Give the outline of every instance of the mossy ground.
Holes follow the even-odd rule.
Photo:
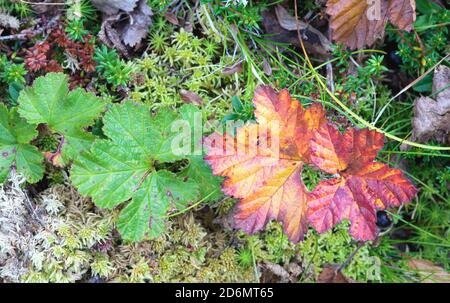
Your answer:
[[[441,151],[412,147],[405,148],[399,141],[389,140],[377,160],[403,169],[419,189],[417,198],[404,207],[386,213],[392,224],[380,229],[381,237],[375,241],[361,245],[349,237],[347,221],[321,236],[310,229],[305,241],[295,245],[289,242],[278,223],[271,222],[264,232],[250,236],[231,228],[229,217],[237,201],[224,197],[206,206],[198,206],[171,219],[167,231],[160,238],[140,243],[123,243],[115,228],[116,211],[100,210],[87,198],[81,197],[67,180],[68,170],[47,164],[45,179],[37,184],[28,185],[13,178],[2,187],[0,198],[0,215],[13,205],[18,207],[11,220],[24,223],[30,220],[34,225],[18,236],[23,243],[12,244],[7,226],[0,227],[0,280],[31,282],[254,282],[263,281],[270,271],[270,263],[279,265],[292,276],[288,278],[272,273],[271,281],[316,281],[325,264],[347,264],[342,272],[352,280],[368,282],[408,282],[422,279],[407,264],[411,258],[430,260],[449,272],[450,170],[449,154]],[[262,82],[281,88],[286,87],[304,104],[320,101],[331,113],[330,118],[342,127],[374,125],[395,136],[406,139],[412,134],[413,101],[421,94],[429,94],[430,84],[428,75],[418,85],[398,95],[405,86],[435,66],[448,52],[448,10],[429,15],[419,10],[419,22],[429,21],[427,30],[418,30],[419,41],[414,34],[401,35],[389,27],[386,39],[370,49],[350,52],[336,45],[330,58],[310,57],[316,69],[311,69],[300,48],[271,42],[270,37],[262,35],[260,11],[271,4],[264,1],[226,10],[215,0],[196,9],[193,31],[171,23],[164,17],[170,3],[151,0],[150,5],[156,14],[144,47],[132,59],[123,59],[116,53],[107,54],[114,66],[123,68],[119,79],[109,79],[103,71],[85,73],[70,66],[64,50],[58,49],[58,59],[73,83],[87,88],[112,103],[128,99],[147,104],[153,109],[169,107],[176,111],[183,103],[190,102],[201,108],[204,120],[252,119],[253,109],[251,103],[254,87]],[[40,74],[25,71],[23,48],[34,46],[43,36],[21,44],[7,43],[9,51],[0,56],[0,99],[9,106],[16,106],[17,91]],[[37,17],[27,5],[0,0],[0,10],[18,18]],[[60,139],[42,130],[35,143],[41,151],[56,151]],[[87,1],[82,1],[86,16],[83,30],[95,36],[100,29],[92,15],[98,14]],[[328,178],[311,167],[306,167],[303,174],[308,188],[312,189],[321,178]],[[335,95],[330,95],[321,83],[327,83],[326,65],[332,65]],[[322,10],[314,1],[305,1],[299,15],[317,14]],[[38,218],[27,209],[25,196],[30,194],[39,212]],[[67,27],[77,8],[68,5],[62,26]],[[189,4],[176,12],[180,18],[187,16],[193,5]],[[95,135],[102,136],[101,120],[91,129]],[[183,90],[195,94],[198,98],[183,99]],[[233,98],[237,98],[242,106],[234,106]],[[449,65],[448,59],[444,59],[443,64]],[[336,98],[347,107],[340,106]]]

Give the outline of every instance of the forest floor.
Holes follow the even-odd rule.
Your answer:
[[[369,29],[350,20],[339,22],[352,9],[351,0],[236,1],[212,0],[107,0],[0,0],[0,259],[0,282],[443,282],[450,282],[450,7],[447,1],[415,0],[415,7],[396,18],[395,8],[388,7],[389,23],[369,23]],[[400,175],[390,193],[360,191],[363,196],[378,195],[361,221],[349,212],[333,213],[335,225],[320,229],[311,217],[292,223],[283,204],[259,209],[252,226],[236,223],[246,212],[243,202],[251,200],[250,188],[266,185],[265,175],[255,175],[251,184],[233,184],[230,180],[255,169],[247,165],[230,172],[204,153],[181,156],[170,150],[168,133],[176,120],[192,121],[197,114],[202,125],[224,125],[235,120],[251,126],[265,113],[258,106],[274,98],[311,114],[320,105],[328,120],[340,131],[369,128],[383,142],[367,137],[358,160],[368,157],[394,169],[385,174]],[[324,170],[317,159],[321,152],[311,147],[311,155],[301,158],[302,192],[313,195],[331,178],[351,173],[352,168]],[[261,85],[278,92],[285,88],[295,100],[285,99],[281,93],[260,102]],[[313,127],[314,119],[304,118],[303,128]],[[282,109],[268,114],[270,118],[281,116]],[[299,235],[289,229],[291,223],[301,230]],[[287,113],[280,121],[289,129]],[[356,200],[357,209],[367,207]],[[205,137],[212,131],[202,130]]]

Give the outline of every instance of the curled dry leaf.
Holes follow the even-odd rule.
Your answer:
[[[63,168],[64,166],[61,151],[58,151],[54,153],[50,152],[46,151],[48,152],[44,152],[44,156],[50,163],[56,167]]]
[[[413,133],[412,139],[416,141],[425,142],[435,138],[438,142],[450,144],[450,68],[446,66],[442,65],[436,68],[433,80],[433,87],[432,91],[435,96],[435,100],[429,97],[422,97],[417,99],[414,104]]]
[[[102,12],[108,15],[110,15],[117,14],[119,11],[130,12],[136,7],[137,3],[140,0],[91,0],[94,6]]]
[[[176,15],[172,13],[168,12],[167,11],[164,15],[165,19],[170,23],[174,25],[179,26],[180,24],[178,19]]]
[[[338,177],[320,182],[309,197],[308,208],[308,219],[316,230],[321,233],[330,229],[342,220],[347,219],[351,221],[350,233],[354,239],[363,241],[374,240],[377,234],[376,219],[376,211],[409,202],[416,193],[416,189],[409,180],[405,178],[400,170],[391,168],[386,164],[374,162],[377,153],[383,147],[384,136],[378,132],[365,129],[351,129],[343,134],[334,126],[330,124],[324,124],[315,134],[311,141],[311,161],[322,170],[331,174],[338,174]]]
[[[289,43],[293,45],[300,46],[300,42],[298,38],[297,27],[297,23],[294,17],[289,14],[284,7],[279,5],[273,10],[269,10],[263,11],[263,24],[265,32],[269,35],[268,38],[274,41],[282,43]],[[330,41],[319,31],[310,25],[298,20],[298,26],[304,43],[307,50],[313,53],[321,55],[328,55],[332,50]]]
[[[385,0],[381,1],[377,0],[328,0],[327,5],[327,14],[331,15],[330,26],[333,32],[333,39],[338,42],[342,43],[353,49],[359,49],[365,46],[370,46],[379,38],[384,36],[385,27],[388,20],[394,25],[402,30],[411,30],[416,18],[415,7],[415,0]]]
[[[133,47],[139,43],[145,38],[152,23],[151,17],[153,14],[146,0],[141,0],[138,5],[136,9],[131,12],[129,21],[124,27],[121,31],[121,37],[123,42],[127,45]]]
[[[268,221],[274,219],[283,222],[284,231],[292,242],[302,241],[307,228],[306,211],[307,195],[306,188],[301,178],[301,171],[304,163],[309,161],[309,140],[319,125],[325,122],[325,113],[321,105],[316,104],[307,109],[303,108],[300,102],[291,98],[287,90],[282,90],[278,95],[270,86],[261,86],[256,89],[254,98],[255,114],[258,124],[254,124],[238,129],[235,138],[228,134],[223,135],[216,133],[206,139],[211,147],[205,159],[211,165],[214,174],[227,177],[222,186],[224,193],[242,199],[238,205],[235,217],[235,225],[248,233],[253,233],[262,229]],[[274,142],[275,138],[279,138],[279,150]],[[276,124],[278,132],[274,133],[266,131],[275,129]]]
[[[140,43],[145,38],[152,23],[151,17],[153,14],[150,8],[145,0],[130,1],[127,5],[115,7],[112,9],[104,9],[105,14],[99,34],[101,41],[110,47],[114,47],[125,56],[128,56],[128,51],[126,46],[134,47]],[[130,5],[133,2],[133,6]]]
[[[265,283],[287,283],[291,282],[294,283],[298,281],[298,277],[302,272],[302,268],[296,263],[292,262],[283,266],[268,261],[264,261],[259,267],[261,274],[261,278],[260,282]]]

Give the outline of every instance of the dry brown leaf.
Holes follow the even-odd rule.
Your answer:
[[[339,265],[326,264],[319,275],[317,279],[318,284],[319,283],[351,283],[352,281],[348,278],[340,271],[338,269]]]
[[[264,59],[263,57],[263,69],[264,73],[268,76],[271,76],[272,74],[272,68],[270,64],[265,57]]]
[[[110,47],[116,48],[119,52],[128,57],[128,51],[126,46],[134,47],[140,43],[145,38],[152,23],[151,17],[153,14],[150,8],[147,4],[146,0],[140,0],[135,8],[130,11],[119,10],[113,14],[105,13],[100,32],[99,33],[99,37],[101,41]]]
[[[410,259],[408,262],[408,266],[419,274],[419,276],[423,279],[422,282],[427,283],[450,283],[450,274],[441,267],[434,264],[430,261],[421,259]]]
[[[128,23],[124,27],[121,31],[121,37],[123,42],[127,45],[134,47],[144,39],[147,34],[152,22],[151,16],[153,15],[152,11],[148,5],[146,0],[140,0],[138,6],[129,14],[130,18]]]
[[[64,167],[64,165],[62,161],[62,155],[60,151],[58,151],[54,153],[50,152],[44,152],[44,156],[50,163],[56,167],[60,167],[60,168]]]
[[[278,6],[272,10],[266,10],[262,12],[263,20],[263,27],[268,36],[267,38],[273,41],[281,43],[287,43],[301,47],[300,46],[295,18],[290,15],[282,6]],[[330,41],[319,31],[306,23],[300,21],[298,22],[301,35],[307,51],[317,54],[328,56],[332,49]]]
[[[178,19],[176,15],[172,13],[168,12],[167,11],[164,15],[165,19],[170,23],[174,25],[179,26],[180,24]]]
[[[239,62],[230,67],[226,67],[222,70],[222,74],[225,75],[231,75],[233,74],[242,72],[243,67],[242,65],[242,61],[239,61]]]
[[[429,97],[422,97],[417,99],[414,104],[413,133],[412,139],[415,141],[424,142],[434,139],[442,143],[450,144],[450,68],[446,66],[442,65],[436,68],[433,79],[433,87],[432,91],[435,96],[435,100]]]
[[[203,102],[200,96],[194,92],[182,89],[181,89],[179,93],[183,101],[187,103],[191,103],[199,106],[203,104]]]
[[[365,46],[370,46],[379,38],[384,36],[385,27],[388,20],[402,30],[412,30],[412,25],[416,18],[415,9],[415,0],[390,0],[386,1],[370,0],[329,0],[327,3],[327,8],[326,12],[331,16],[330,25],[333,32],[333,39],[346,45],[352,49],[359,49]]]
[[[282,6],[281,5],[277,5],[275,9],[275,12],[279,23],[281,27],[287,30],[292,31],[297,31],[297,26],[299,30],[303,30],[309,26],[305,23],[299,20],[297,21],[295,17],[289,14],[286,9]]]
[[[92,4],[98,9],[102,12],[108,15],[111,15],[116,14],[120,11],[131,12],[135,8],[138,1],[139,0],[92,0]]]

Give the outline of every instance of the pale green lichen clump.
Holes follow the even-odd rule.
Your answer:
[[[74,282],[79,281],[106,282],[255,282],[260,278],[267,261],[287,267],[297,263],[304,273],[294,279],[298,281],[315,280],[325,264],[342,264],[357,246],[346,232],[347,228],[344,223],[321,236],[310,230],[305,241],[295,245],[289,242],[278,223],[272,222],[264,233],[248,236],[240,232],[236,235],[230,230],[219,228],[215,231],[207,230],[191,212],[171,221],[165,233],[155,240],[131,244],[123,243],[115,229],[117,212],[97,209],[89,199],[81,197],[70,185],[54,185],[31,200],[23,187],[24,179],[13,174],[0,190],[0,280],[11,282]],[[357,253],[344,272],[351,279],[361,281],[380,281],[379,259],[369,254],[369,244],[365,244]]]
[[[178,281],[195,282],[207,281],[212,282],[227,282],[250,281],[253,277],[251,271],[238,265],[235,249],[227,247],[229,242],[216,240],[229,237],[222,234],[210,234],[189,214],[180,218],[170,226],[165,234],[156,240],[132,244],[122,243],[115,229],[116,212],[99,210],[87,199],[82,197],[69,185],[54,185],[32,200],[21,187],[25,180],[16,176],[0,189],[0,218],[2,222],[0,233],[0,280],[11,282],[97,282],[174,282]],[[31,216],[27,207],[28,203],[37,205]]]

